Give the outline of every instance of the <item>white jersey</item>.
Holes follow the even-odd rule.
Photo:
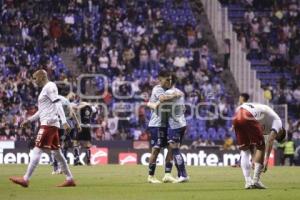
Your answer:
[[[185,105],[184,96],[180,96],[182,97],[174,99],[171,101],[172,105],[169,105],[172,107],[171,112],[168,119],[168,122],[171,129],[177,129],[186,126],[185,111]],[[166,95],[170,95],[175,93],[176,92],[181,92],[179,89],[175,88],[171,88],[165,92]]]
[[[166,127],[166,123],[164,119],[162,119],[162,113],[164,116],[163,112],[158,113],[160,112],[157,110],[152,110],[151,115],[151,116],[148,127]],[[153,87],[151,95],[149,102],[154,103],[158,102],[159,101],[159,97],[165,93],[165,91],[162,87],[161,85],[157,85]]]
[[[56,107],[55,102],[59,100],[58,91],[56,84],[53,82],[48,82],[42,89],[41,93],[39,94],[38,101],[38,106],[39,118],[41,125],[54,126],[60,128],[60,125],[58,116],[58,112]]]
[[[243,108],[250,112],[257,121],[259,122],[263,129],[264,135],[269,135],[271,130],[276,130],[274,131],[279,132],[280,129],[282,129],[282,122],[280,118],[276,112],[271,108],[268,106],[263,104],[253,103],[245,103],[238,107],[238,109]]]

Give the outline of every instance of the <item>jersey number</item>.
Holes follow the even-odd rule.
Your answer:
[[[44,134],[44,129],[40,129],[37,135],[36,142],[40,142],[40,141],[42,138],[43,132]]]

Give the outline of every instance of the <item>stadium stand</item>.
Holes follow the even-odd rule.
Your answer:
[[[220,0],[221,3],[228,8],[228,14],[244,50],[248,53],[247,58],[251,63],[252,68],[255,69],[265,91],[264,96],[273,104],[287,104],[289,117],[289,134],[292,134],[295,141],[299,144],[298,132],[299,122],[299,111],[300,107],[299,100],[299,65],[299,57],[300,53],[298,47],[300,39],[299,24],[299,1],[292,0],[274,1],[257,1],[259,0],[248,1]]]
[[[188,0],[178,1],[169,0],[163,1],[156,0],[150,1],[72,1],[41,1],[37,3],[17,1],[7,1],[2,6],[0,35],[1,42],[0,55],[1,73],[1,126],[0,131],[1,139],[26,140],[34,133],[36,126],[31,129],[18,130],[18,125],[25,116],[32,114],[35,110],[36,96],[39,89],[31,83],[31,75],[34,70],[42,66],[47,68],[52,80],[70,81],[76,94],[75,75],[63,62],[59,53],[70,50],[74,50],[81,73],[106,74],[109,87],[103,99],[93,102],[104,103],[108,106],[109,118],[105,119],[100,109],[93,123],[99,126],[94,129],[94,140],[145,139],[147,120],[150,114],[148,109],[140,106],[137,117],[130,114],[131,105],[139,105],[145,101],[145,96],[149,96],[156,77],[160,68],[171,68],[178,77],[177,87],[185,92],[187,103],[194,105],[201,102],[215,103],[219,106],[204,106],[199,109],[199,116],[205,117],[210,115],[214,112],[221,112],[226,116],[230,117],[234,109],[232,97],[227,94],[226,89],[220,75],[223,70],[222,66],[214,60],[206,41],[202,37],[202,32],[205,27],[199,27]],[[200,138],[216,141],[224,140],[226,134],[234,138],[234,134],[230,131],[231,121],[218,118],[208,121],[200,120],[190,116],[188,120],[189,128],[186,140]],[[93,86],[95,94],[103,94],[105,87],[105,81],[100,76],[91,81],[85,81],[82,88],[84,94],[86,87]],[[122,96],[133,94],[134,98],[128,99],[116,98],[113,93]],[[117,130],[113,132],[109,123],[117,119]],[[128,113],[117,114],[113,117],[117,109],[128,109]],[[131,81],[130,85],[123,81]],[[75,102],[79,100],[77,95]]]

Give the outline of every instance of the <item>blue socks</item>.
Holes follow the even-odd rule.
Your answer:
[[[184,160],[181,154],[179,149],[177,148],[176,148],[172,150],[173,156],[173,158],[175,162],[175,164],[177,168],[179,177],[181,176],[183,177],[187,177],[187,173],[186,172]]]

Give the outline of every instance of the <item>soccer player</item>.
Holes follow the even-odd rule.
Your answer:
[[[245,189],[249,189],[252,187],[251,182],[250,174],[250,170],[246,170],[249,168],[251,168],[251,165],[249,165],[249,160],[248,162],[245,158],[249,159],[250,157],[246,155],[245,157],[245,151],[241,151],[240,154],[240,159],[238,163],[233,166],[236,167],[240,167],[242,168],[242,172],[247,174],[244,174],[245,180]],[[248,93],[241,93],[239,97],[238,106],[240,106],[245,103],[248,102],[250,97]],[[253,162],[252,158],[254,157],[255,150],[255,146],[251,144],[249,147],[249,148],[251,159]],[[252,162],[252,166],[253,168],[254,163]],[[233,130],[233,125],[232,128]]]
[[[272,149],[273,143],[275,139],[279,142],[282,142],[286,134],[285,130],[282,126],[282,122],[280,118],[277,113],[267,105],[260,104],[254,103],[245,103],[238,107],[234,117],[233,124],[236,135],[239,148],[242,151],[241,156],[241,160],[242,170],[245,177],[246,182],[245,187],[247,189],[254,188],[263,189],[267,189],[260,180],[261,173],[267,171],[269,157]],[[249,149],[251,144],[256,146],[256,150],[253,158],[254,166],[254,174],[251,180],[250,174],[251,168],[250,157],[251,153]],[[265,145],[264,135],[268,135]]]
[[[241,93],[239,97],[238,106],[242,105],[244,103],[248,102],[250,97],[248,93]],[[247,163],[243,162],[241,162],[241,158],[243,157],[244,151],[241,151],[241,156],[239,162],[233,166],[236,167],[247,168],[248,166],[248,161]],[[255,146],[254,145],[250,145],[249,149],[251,153],[251,161],[254,156],[255,148]],[[251,185],[249,184],[247,184],[247,182],[249,183],[252,181],[246,180],[244,181],[246,182],[245,187],[246,189],[250,189]],[[243,172],[245,172],[248,170],[243,170]],[[245,175],[245,177],[248,177],[248,175]],[[255,163],[252,163],[252,167],[254,164]],[[232,128],[233,130],[233,127]]]
[[[184,135],[186,131],[186,121],[184,113],[185,113],[185,102],[183,92],[174,86],[177,78],[173,75],[172,80],[173,87],[169,89],[165,93],[165,95],[171,95],[175,93],[182,94],[179,98],[175,98],[167,102],[162,104],[158,101],[157,103],[150,103],[147,105],[153,109],[157,109],[158,106],[167,106],[170,110],[168,117],[168,127],[170,128],[167,135],[168,147],[168,153],[166,157],[165,175],[163,178],[163,182],[168,182],[177,183],[188,182],[189,178],[186,171],[184,161],[179,149]],[[178,175],[178,179],[176,180],[170,175],[172,167],[171,159],[175,161],[175,165],[177,169]]]
[[[72,140],[74,133],[75,125],[76,125],[78,131],[80,132],[81,130],[80,123],[78,119],[76,114],[73,109],[70,102],[66,97],[59,95],[59,98],[62,104],[67,120],[68,124],[70,125],[71,129],[70,133],[67,133],[64,129],[62,124],[61,122],[61,126],[59,130],[59,134],[61,145],[62,151],[65,158],[67,159],[67,156],[68,148],[72,146]],[[61,172],[61,168],[60,170],[59,164],[55,158],[54,159],[54,155],[52,152],[53,164],[53,170],[52,174],[60,174]]]
[[[148,125],[148,129],[151,135],[151,144],[152,148],[151,155],[149,161],[149,168],[148,183],[161,183],[154,175],[155,173],[157,157],[162,147],[165,147],[167,144],[167,113],[160,109],[152,109],[151,117]],[[172,77],[170,72],[166,70],[160,70],[158,78],[159,84],[153,87],[149,103],[156,103],[168,101],[182,96],[182,93],[175,92],[174,94],[168,95],[164,94],[166,90],[171,87]]]
[[[91,141],[91,130],[90,126],[93,114],[97,111],[95,107],[94,107],[90,104],[86,102],[81,102],[76,108],[80,116],[81,127],[81,131],[77,134],[75,141],[74,148],[74,154],[75,158],[74,165],[82,165],[79,158],[79,152],[80,152],[79,148],[84,150],[86,154],[87,165],[90,165],[90,160],[91,156],[90,147],[92,146]]]
[[[59,118],[61,119],[63,126],[66,131],[68,131],[71,129],[67,123],[64,111],[58,95],[58,91],[57,87],[55,83],[48,80],[47,72],[44,70],[38,70],[33,74],[33,78],[36,84],[40,87],[42,87],[42,90],[38,98],[38,111],[32,116],[26,120],[22,122],[21,127],[23,127],[28,123],[32,122],[38,119],[40,120],[40,128],[38,134],[36,138],[35,145],[31,159],[26,172],[23,177],[10,177],[10,179],[13,183],[18,184],[24,187],[29,187],[29,181],[40,160],[41,154],[44,152],[48,152],[53,151],[55,158],[61,164],[61,168],[63,172],[66,176],[66,181],[57,187],[65,187],[76,186],[72,174],[62,153],[59,142],[58,130],[60,127]]]

